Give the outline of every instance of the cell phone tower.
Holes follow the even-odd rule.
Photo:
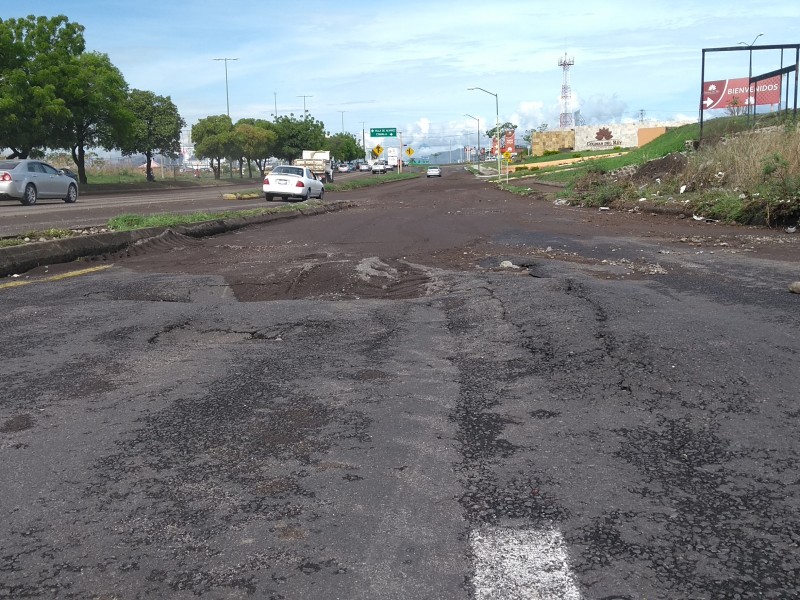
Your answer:
[[[571,129],[574,125],[572,112],[570,111],[571,97],[571,88],[569,82],[569,69],[574,63],[574,59],[570,57],[565,53],[564,57],[559,59],[558,64],[563,69],[563,79],[561,91],[561,100],[562,108],[560,116],[560,129]]]

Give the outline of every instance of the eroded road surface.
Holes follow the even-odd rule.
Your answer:
[[[279,221],[198,241],[172,234],[70,269],[102,267],[87,274],[55,279],[46,267],[0,291],[3,363],[0,373],[0,598],[533,599],[788,598],[800,595],[800,495],[798,373],[800,297],[786,290],[799,276],[800,238],[759,229],[731,228],[669,217],[553,206],[551,200],[506,195],[462,172],[448,171],[442,179],[401,182],[346,195],[356,206],[314,217]]]

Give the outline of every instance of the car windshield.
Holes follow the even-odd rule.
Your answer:
[[[299,176],[303,176],[303,170],[301,167],[279,166],[274,169],[272,173],[275,174],[283,174]]]

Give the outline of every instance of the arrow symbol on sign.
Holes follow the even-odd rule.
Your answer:
[[[713,104],[713,100],[711,98],[707,98],[703,103],[705,106],[707,108]]]

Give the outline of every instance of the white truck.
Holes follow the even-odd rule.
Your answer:
[[[387,169],[396,170],[398,166],[398,148],[392,147],[387,149]]]
[[[298,166],[302,166],[310,169],[316,177],[325,183],[332,183],[334,180],[334,170],[329,151],[302,150],[302,158],[295,159],[292,164]]]

